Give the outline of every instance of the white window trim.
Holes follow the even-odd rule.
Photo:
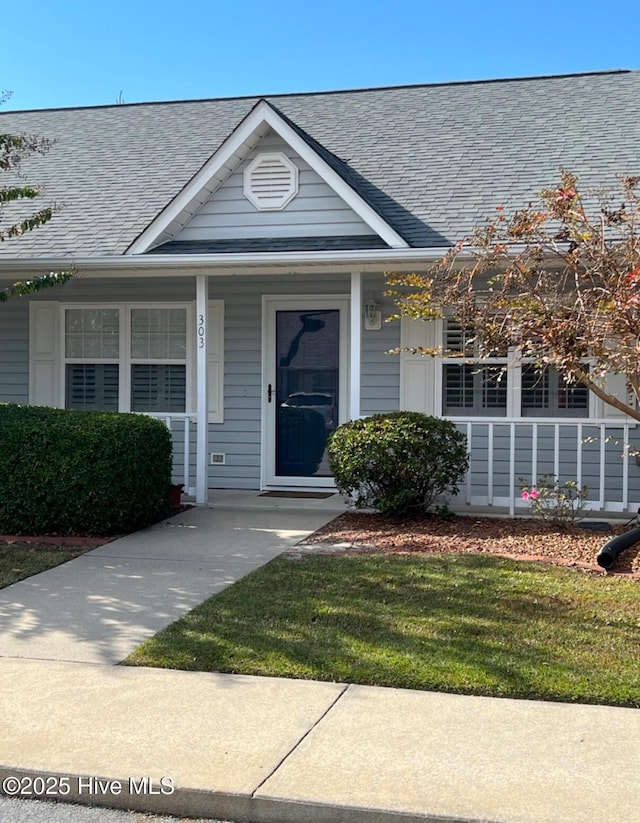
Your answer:
[[[60,367],[59,374],[59,406],[64,409],[66,402],[66,365],[76,363],[117,363],[119,367],[119,391],[118,412],[127,412],[131,411],[131,385],[129,376],[132,364],[148,363],[177,364],[186,366],[186,381],[185,414],[194,413],[196,404],[196,389],[194,382],[195,353],[192,337],[188,331],[194,327],[195,319],[195,308],[193,302],[160,302],[94,303],[60,303],[59,337]],[[131,357],[131,309],[155,309],[186,309],[187,347],[185,359],[147,360]],[[98,310],[109,309],[118,310],[120,319],[119,350],[119,358],[93,358],[89,361],[85,358],[66,358],[65,311],[74,310]],[[164,412],[153,412],[154,415],[162,416]]]
[[[564,423],[585,421],[607,417],[602,403],[593,392],[589,392],[589,405],[584,416],[521,416],[521,385],[522,365],[533,362],[530,358],[521,358],[517,349],[510,349],[506,358],[488,358],[481,360],[471,358],[415,355],[405,352],[401,353],[401,407],[453,420],[473,419],[474,421],[491,420],[495,422],[512,421],[533,422],[540,419],[547,423]],[[507,406],[505,415],[443,415],[444,390],[443,381],[443,366],[447,363],[461,365],[467,363],[492,364],[508,364],[504,378],[507,382]],[[444,320],[440,318],[429,321],[414,321],[403,319],[401,330],[401,346],[418,347],[422,345],[431,348],[444,344]],[[633,418],[620,417],[634,426]]]
[[[593,392],[588,392],[588,407],[585,414],[567,415],[545,415],[542,409],[540,415],[522,415],[522,367],[536,362],[529,358],[521,358],[516,349],[510,349],[507,357],[493,358],[436,357],[436,372],[438,376],[435,403],[438,415],[448,419],[466,418],[483,419],[490,418],[499,421],[503,419],[518,419],[524,421],[540,418],[550,421],[564,422],[585,420],[598,417],[598,399]],[[472,413],[451,415],[443,413],[444,397],[443,373],[445,365],[473,365],[482,368],[493,365],[506,367],[502,379],[506,381],[506,400],[505,413],[492,415],[490,408],[484,415],[476,415]]]

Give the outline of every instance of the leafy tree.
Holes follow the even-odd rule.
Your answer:
[[[640,177],[622,177],[615,191],[581,193],[577,176],[562,170],[558,186],[541,191],[539,203],[531,203],[509,215],[498,205],[496,214],[423,274],[391,274],[386,277],[399,310],[396,317],[431,319],[449,315],[464,328],[472,330],[476,358],[502,354],[510,347],[524,358],[531,358],[538,368],[555,367],[569,384],[583,383],[606,403],[640,421],[640,183]],[[628,398],[616,397],[608,388],[606,377],[612,373],[626,376]],[[425,355],[469,356],[469,352],[438,349],[419,349]]]
[[[0,172],[4,172],[10,179],[7,185],[0,185],[0,242],[19,237],[24,234],[47,223],[53,216],[56,210],[55,205],[47,205],[24,216],[11,218],[6,224],[2,219],[3,213],[7,206],[23,200],[32,201],[41,195],[41,189],[24,183],[21,179],[20,167],[23,160],[34,154],[44,154],[51,148],[52,142],[43,138],[27,134],[0,134]],[[23,281],[16,282],[0,290],[0,302],[6,302],[10,296],[23,296],[66,282],[72,275],[72,271],[52,272]],[[4,102],[8,95],[0,95],[0,103]]]

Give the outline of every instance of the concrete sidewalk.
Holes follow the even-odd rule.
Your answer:
[[[291,680],[8,659],[0,659],[0,779],[51,776],[51,790],[71,790],[65,799],[161,813],[259,823],[411,823],[430,821],[514,823],[637,823],[640,804],[640,712],[634,710],[482,698]]]
[[[221,588],[287,549],[344,508],[339,500],[281,500],[238,493],[214,509],[195,509],[142,532],[115,541],[62,566],[0,591],[0,772],[4,793],[55,798],[143,811],[255,823],[407,823],[431,821],[462,823],[637,823],[640,805],[640,714],[638,710],[469,697],[328,683],[112,666],[145,639]]]
[[[236,492],[233,499],[237,507],[195,508],[142,531],[117,539],[72,561],[0,590],[0,657],[11,657],[112,664],[119,662],[145,640],[217,592],[283,552],[346,508],[338,496],[323,500],[281,500],[259,497],[256,493]]]

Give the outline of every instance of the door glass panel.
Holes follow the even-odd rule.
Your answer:
[[[339,332],[340,322],[339,310],[276,311],[276,380],[274,400],[276,404],[276,476],[330,477],[326,447],[328,436],[337,427],[339,416]]]

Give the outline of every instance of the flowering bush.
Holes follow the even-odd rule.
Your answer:
[[[552,475],[543,475],[534,486],[521,485],[521,499],[529,503],[533,514],[540,517],[543,521],[562,528],[570,528],[582,518],[588,495],[588,489],[585,485],[579,488],[577,482],[570,480],[562,483]]]

